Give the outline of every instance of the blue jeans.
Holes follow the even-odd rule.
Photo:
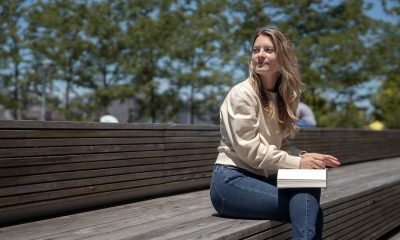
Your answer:
[[[255,219],[266,219],[290,223],[292,224],[292,239],[322,239],[323,216],[319,203],[321,190],[319,188],[295,189],[278,189],[276,186],[276,179],[267,179],[249,172],[249,171],[232,166],[218,165],[214,166],[210,190],[211,201],[218,214],[224,217],[234,218]]]

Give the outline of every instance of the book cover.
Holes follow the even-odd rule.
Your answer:
[[[327,169],[279,169],[277,177],[277,187],[280,188],[327,188]]]

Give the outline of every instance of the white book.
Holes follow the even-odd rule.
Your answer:
[[[327,188],[327,169],[279,169],[277,177],[277,187],[280,188]]]

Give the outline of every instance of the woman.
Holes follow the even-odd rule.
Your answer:
[[[294,189],[278,190],[276,186],[276,169],[283,168],[315,168],[336,167],[340,165],[338,159],[333,156],[315,153],[307,153],[290,146],[285,138],[289,136],[294,136],[297,130],[295,112],[299,101],[301,81],[297,61],[290,43],[283,33],[276,29],[270,28],[265,28],[256,32],[252,45],[252,52],[248,79],[234,86],[227,95],[220,109],[220,127],[222,139],[213,173],[210,192],[212,203],[217,212],[222,216],[235,218],[266,219],[292,223],[292,239],[320,239],[322,235],[322,228],[323,224],[322,213],[319,203],[320,195],[320,189],[316,188],[308,189]]]

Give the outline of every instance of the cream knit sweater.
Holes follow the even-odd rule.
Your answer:
[[[267,114],[248,79],[233,87],[226,97],[220,109],[220,119],[221,143],[218,149],[219,153],[215,164],[231,165],[245,169],[258,175],[266,177],[274,173],[274,169],[285,168],[299,168],[300,164],[300,159],[299,154],[301,151],[294,147],[290,146],[285,138],[285,134],[279,132],[279,124],[276,118],[271,119]],[[276,104],[277,94],[272,92],[266,92]]]

